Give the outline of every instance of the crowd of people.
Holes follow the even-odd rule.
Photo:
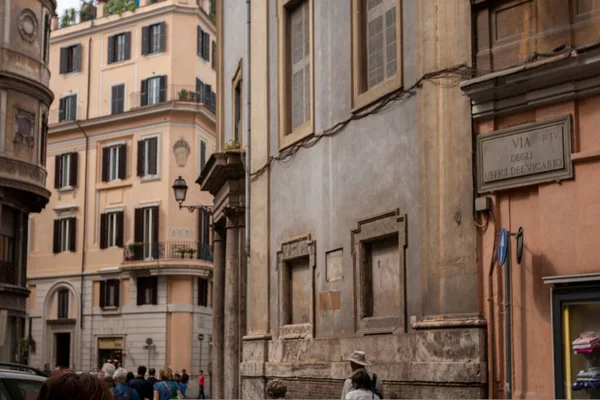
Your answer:
[[[185,399],[189,380],[189,376],[184,368],[181,375],[173,373],[171,367],[166,367],[160,370],[157,379],[154,368],[148,369],[144,366],[138,367],[137,376],[121,367],[117,368],[112,364],[106,362],[102,367],[98,375],[60,371],[60,367],[43,383],[37,400],[76,400],[80,399],[97,400],[162,400]],[[344,383],[341,400],[376,400],[383,399],[383,386],[381,381],[375,373],[366,370],[371,365],[363,351],[354,351],[348,359],[353,374]],[[285,399],[287,392],[287,387],[281,380],[269,380],[266,389],[266,396],[271,399]],[[198,381],[200,389],[199,397],[204,400],[204,391],[205,377],[201,370]],[[49,365],[45,365],[44,370],[49,370]]]
[[[182,369],[182,374],[174,374],[170,367],[165,367],[159,371],[158,378],[154,368],[148,369],[144,366],[138,367],[136,376],[133,372],[106,362],[97,374],[85,373],[76,373],[72,371],[64,371],[58,366],[50,375],[49,364],[45,365],[44,370],[51,376],[43,383],[37,400],[73,400],[78,399],[101,400],[162,400],[185,399],[189,381],[189,376],[186,370]],[[204,373],[200,371],[199,381],[200,389],[200,398],[204,399]]]

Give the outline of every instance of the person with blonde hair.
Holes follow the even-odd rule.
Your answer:
[[[178,398],[183,400],[183,397],[179,385],[174,381],[173,372],[170,366],[160,370],[159,381],[154,384],[154,400],[170,400]]]

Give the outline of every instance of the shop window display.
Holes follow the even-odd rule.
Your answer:
[[[554,299],[555,362],[556,397],[568,399],[600,399],[600,317],[600,288],[593,290],[588,289],[581,291],[571,289],[555,293]]]

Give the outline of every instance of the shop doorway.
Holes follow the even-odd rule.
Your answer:
[[[63,368],[70,368],[70,361],[71,339],[71,333],[55,333],[55,356],[56,364],[61,366]]]
[[[116,337],[110,338],[98,338],[98,368],[100,369],[104,363],[110,363],[116,366],[124,366],[122,357],[123,339],[122,337]]]

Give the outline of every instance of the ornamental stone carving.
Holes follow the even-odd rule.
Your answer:
[[[35,115],[26,111],[25,111],[16,108],[15,112],[14,135],[14,142],[23,144],[33,148],[34,145],[34,137]]]
[[[37,37],[38,33],[38,21],[36,16],[34,12],[30,9],[27,8],[21,11],[18,21],[18,26],[21,37],[25,40],[29,42],[34,42]]]
[[[189,145],[182,136],[173,146],[173,150],[176,160],[178,166],[183,168],[186,164],[191,150]]]

